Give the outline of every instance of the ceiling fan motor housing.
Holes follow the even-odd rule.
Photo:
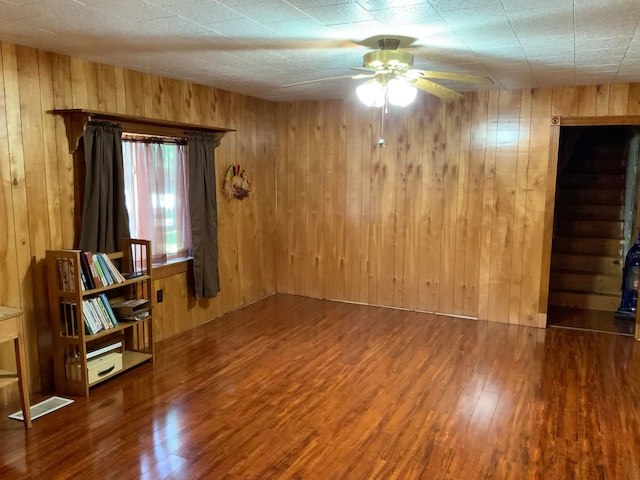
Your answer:
[[[377,50],[365,54],[363,58],[363,66],[380,70],[389,70],[397,72],[403,72],[413,67],[414,56],[408,53],[395,50]]]

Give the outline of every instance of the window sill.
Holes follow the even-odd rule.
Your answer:
[[[162,264],[152,265],[152,276],[153,280],[157,280],[168,277],[172,276],[192,270],[192,257],[189,258],[177,260],[169,262]]]

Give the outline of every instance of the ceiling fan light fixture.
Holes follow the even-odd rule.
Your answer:
[[[417,88],[403,80],[396,78],[392,78],[387,84],[388,96],[388,100],[390,104],[403,107],[407,106],[413,102],[417,95]]]
[[[385,105],[386,89],[384,85],[380,83],[377,79],[373,79],[357,87],[356,92],[359,98],[365,105],[375,107],[381,107]]]

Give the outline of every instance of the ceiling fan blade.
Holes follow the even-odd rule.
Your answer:
[[[495,83],[488,77],[464,74],[445,72],[421,70],[412,69],[408,72],[409,76],[413,73],[417,73],[424,78],[430,78],[448,80],[471,83],[491,85]]]
[[[413,84],[419,89],[436,96],[446,101],[452,101],[457,100],[464,97],[459,93],[423,78],[418,78]]]
[[[285,88],[302,85],[319,82],[330,80],[342,79],[345,78],[358,79],[367,78],[371,78],[375,76],[374,74],[359,74],[355,75],[345,75],[311,80],[300,82],[284,85],[281,86],[281,88]]]

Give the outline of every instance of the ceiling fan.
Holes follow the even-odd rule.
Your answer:
[[[393,38],[382,38],[377,41],[380,49],[366,53],[363,58],[363,66],[351,70],[370,72],[352,75],[345,75],[301,82],[286,85],[282,87],[290,87],[317,82],[345,78],[360,79],[371,78],[367,82],[359,86],[357,90],[358,95],[363,102],[372,106],[385,106],[389,103],[403,106],[409,104],[415,98],[417,89],[421,90],[447,101],[455,100],[463,97],[460,93],[436,83],[430,79],[448,80],[475,84],[488,85],[494,84],[492,80],[483,76],[413,69],[414,58],[412,54],[398,50],[400,40]]]

